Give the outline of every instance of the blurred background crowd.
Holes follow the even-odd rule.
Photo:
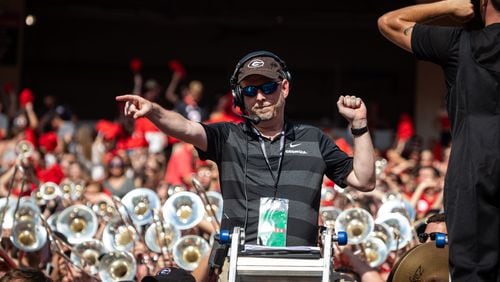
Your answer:
[[[166,267],[177,267],[185,270],[198,280],[203,280],[199,266],[204,266],[221,217],[222,206],[216,165],[209,161],[201,161],[192,146],[165,135],[146,119],[125,119],[121,114],[112,120],[103,119],[92,122],[81,122],[71,108],[77,105],[60,104],[54,96],[44,95],[6,83],[2,87],[0,105],[0,208],[2,247],[1,273],[13,267],[28,267],[41,270],[54,281],[70,281],[100,279],[107,281],[133,280],[140,281],[144,276],[154,274]],[[398,259],[419,243],[417,235],[424,232],[426,219],[442,210],[443,182],[447,167],[450,144],[446,115],[436,114],[436,122],[441,125],[441,140],[428,142],[416,134],[411,116],[403,112],[389,146],[377,150],[377,186],[373,192],[362,193],[350,188],[342,189],[326,177],[323,183],[319,224],[348,230],[350,244],[335,250],[334,269],[362,280],[367,273],[384,282]],[[141,59],[134,59],[129,63],[134,82],[131,91],[167,108],[174,109],[189,119],[200,122],[242,122],[238,110],[233,107],[230,93],[219,96],[210,109],[199,104],[204,92],[202,81],[186,79],[186,71],[181,62],[174,60],[168,62],[172,75],[165,83],[143,77]],[[351,140],[338,129],[323,127],[324,131],[348,154],[352,153]],[[35,99],[43,99],[41,108],[34,108]]]

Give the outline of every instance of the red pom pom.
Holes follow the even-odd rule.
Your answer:
[[[141,71],[142,65],[142,61],[140,59],[136,58],[135,58],[130,61],[130,67],[133,73],[137,73]]]
[[[22,90],[19,97],[19,101],[21,106],[24,107],[26,104],[31,103],[34,101],[34,96],[32,92],[29,88],[26,88]]]
[[[397,129],[397,138],[400,140],[405,141],[411,138],[414,134],[414,128],[413,123],[410,116],[406,113],[402,113],[404,114],[401,114]]]
[[[182,78],[186,76],[186,71],[184,67],[179,60],[177,60],[173,59],[175,60],[170,60],[168,64],[169,64],[170,69],[174,72],[179,74],[181,77]]]
[[[40,149],[42,149],[46,152],[53,152],[57,146],[58,142],[57,134],[55,132],[51,131],[43,134],[40,136],[38,141]]]

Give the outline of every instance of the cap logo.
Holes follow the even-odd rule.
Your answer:
[[[165,269],[161,269],[158,273],[157,275],[167,275],[171,273],[173,271],[169,268],[163,268]]]
[[[248,65],[246,66],[249,68],[259,68],[264,66],[264,61],[263,61],[260,59],[255,59],[251,61],[250,61]]]

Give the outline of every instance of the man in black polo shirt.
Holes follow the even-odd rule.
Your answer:
[[[470,30],[462,27],[426,25],[426,22],[439,18],[450,17],[462,22],[466,22],[474,18],[474,7],[470,0],[446,0],[406,7],[387,13],[380,18],[378,22],[382,34],[394,43],[408,51],[413,52],[418,59],[426,60],[440,65],[444,72],[448,89],[447,98],[448,113],[452,124],[452,147],[444,191],[444,204],[449,242],[449,263],[452,281],[500,281],[500,217],[498,196],[500,187],[500,0],[475,0],[477,13],[484,23],[485,27],[478,30]]]
[[[192,143],[198,150],[201,158],[214,160],[219,168],[221,187],[224,200],[224,214],[221,228],[231,230],[233,226],[245,227],[246,242],[271,246],[316,245],[318,213],[322,180],[325,174],[341,187],[349,185],[361,191],[373,191],[375,183],[374,162],[374,151],[367,127],[366,108],[361,99],[354,96],[340,96],[337,104],[340,114],[348,120],[354,137],[354,157],[349,157],[336,146],[334,142],[317,128],[306,125],[293,123],[285,119],[284,110],[290,87],[290,75],[284,62],[274,54],[266,51],[259,51],[248,54],[238,63],[231,80],[235,103],[246,115],[246,122],[240,124],[220,123],[207,125],[186,120],[178,114],[167,110],[138,96],[126,95],[117,97],[117,101],[125,101],[125,115],[137,118],[145,116],[166,133],[186,142]]]

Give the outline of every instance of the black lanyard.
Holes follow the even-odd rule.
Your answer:
[[[285,133],[284,129],[281,133],[280,142],[280,155],[277,172],[277,175],[274,174],[268,158],[267,153],[265,147],[265,143],[264,138],[260,132],[257,129],[253,128],[256,134],[258,135],[261,148],[263,154],[270,173],[274,181],[274,198],[276,198],[278,186],[279,181],[281,172],[282,165],[285,149]]]

